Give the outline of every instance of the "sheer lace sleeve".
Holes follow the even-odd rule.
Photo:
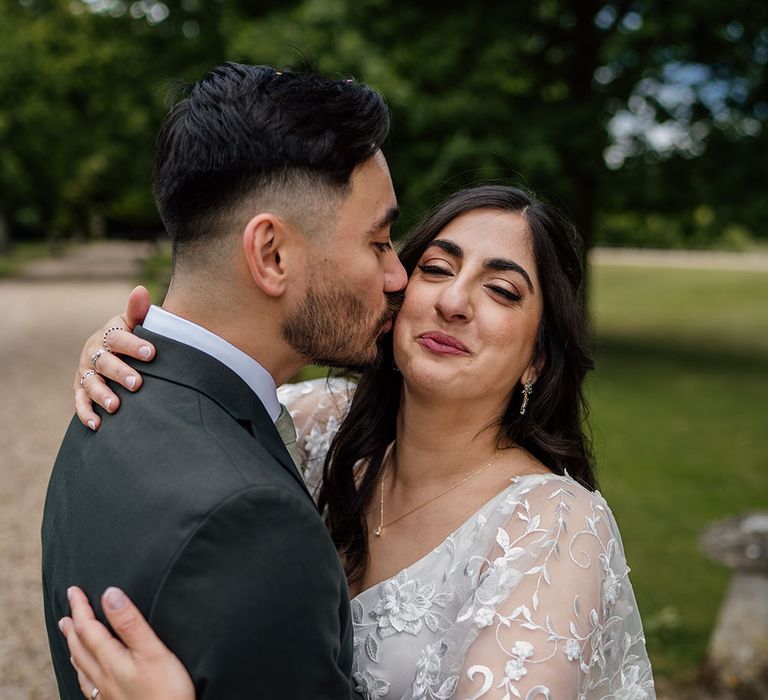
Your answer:
[[[570,480],[557,478],[540,484],[508,504],[510,515],[504,526],[497,529],[491,555],[478,563],[485,569],[475,590],[456,620],[469,628],[456,658],[455,698],[523,698],[527,700],[586,698],[617,698],[641,700],[653,697],[653,684],[640,621],[617,528],[609,508],[599,493],[591,493]]]
[[[316,379],[294,384],[283,385],[278,390],[278,398],[290,413],[296,427],[300,461],[299,467],[311,493],[316,499],[319,489],[324,461],[331,442],[347,412],[354,392],[355,384],[349,380],[337,379]]]

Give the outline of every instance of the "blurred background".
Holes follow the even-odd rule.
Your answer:
[[[286,67],[307,60],[329,75],[353,76],[380,89],[390,104],[394,124],[386,151],[404,215],[396,233],[400,237],[428,206],[462,186],[496,179],[529,187],[567,211],[584,237],[590,259],[589,307],[594,326],[597,370],[590,380],[591,418],[601,487],[621,526],[661,698],[703,698],[708,642],[733,571],[703,556],[696,544],[701,530],[714,520],[768,506],[768,200],[765,193],[768,149],[768,5],[762,0],[542,0],[538,2],[346,0],[2,0],[0,8],[0,378],[0,696],[10,699],[55,697],[40,604],[39,526],[48,474],[72,410],[71,376],[84,338],[120,309],[135,281],[149,283],[160,301],[170,259],[151,197],[149,175],[153,140],[175,85],[197,79],[224,59]]]

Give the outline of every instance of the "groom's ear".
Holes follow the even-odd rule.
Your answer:
[[[287,282],[285,262],[290,240],[296,235],[284,220],[272,213],[262,213],[250,220],[245,226],[242,239],[244,257],[254,283],[268,296],[276,298],[284,294]]]

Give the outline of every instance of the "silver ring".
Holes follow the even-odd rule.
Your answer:
[[[98,687],[94,687],[90,695],[91,700],[95,700],[95,698],[99,695],[100,691]]]
[[[91,357],[91,363],[94,369],[98,372],[97,364],[99,357],[103,354],[112,352],[108,349],[103,349],[101,348],[95,351]]]
[[[93,370],[88,370],[82,374],[80,381],[80,386],[83,387],[86,380],[90,377],[95,375],[97,371]]]

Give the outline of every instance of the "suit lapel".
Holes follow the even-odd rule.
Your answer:
[[[187,345],[149,331],[137,325],[133,333],[155,344],[157,351],[155,359],[149,363],[140,362],[129,358],[122,358],[142,374],[157,377],[164,380],[188,387],[203,394],[216,403],[253,435],[253,436],[298,483],[307,495],[312,498],[301,475],[292,460],[272,420],[256,394],[237,374],[215,358]]]

